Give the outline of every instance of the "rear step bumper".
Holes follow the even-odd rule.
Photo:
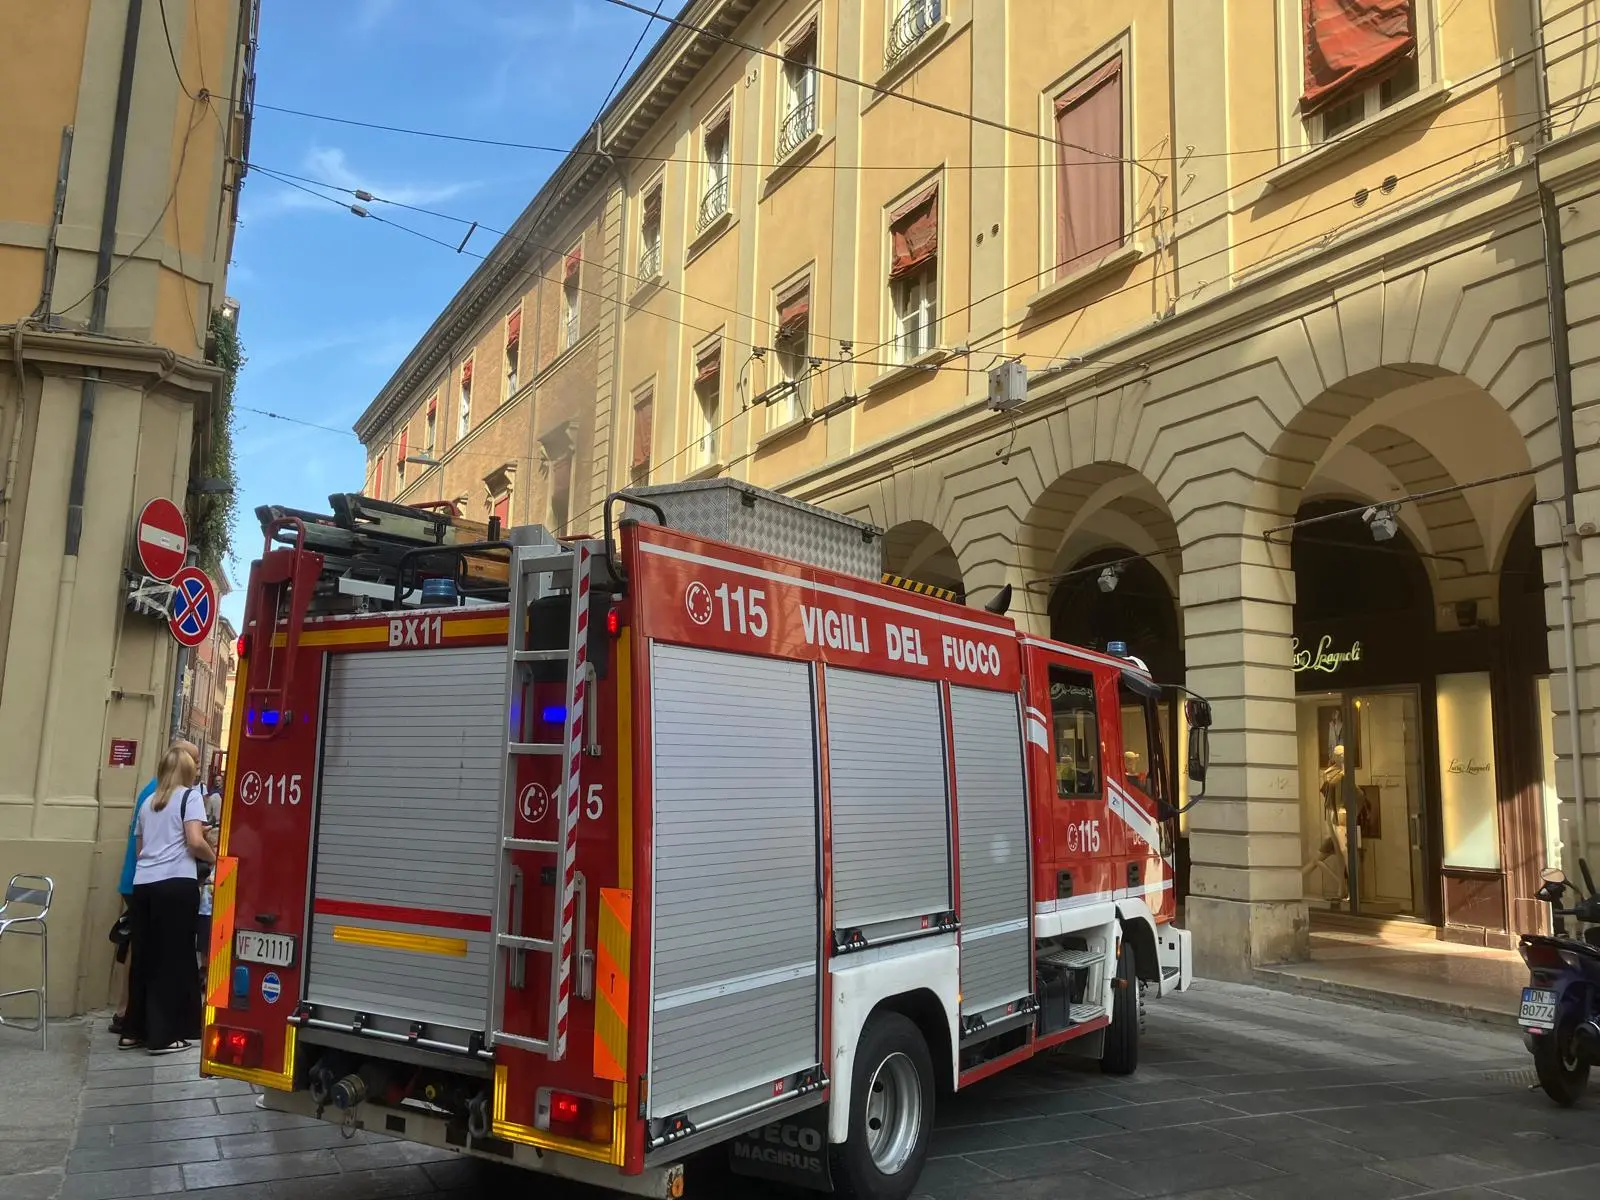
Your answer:
[[[530,1171],[630,1195],[670,1200],[683,1195],[684,1168],[682,1162],[648,1167],[640,1175],[625,1175],[616,1167],[526,1145],[495,1141],[497,1147],[509,1147],[509,1153],[494,1153],[462,1146],[449,1139],[447,1121],[424,1113],[362,1103],[349,1114],[328,1108],[321,1116],[308,1091],[289,1093],[269,1091],[260,1100],[264,1108],[319,1120],[332,1125],[343,1125],[352,1115],[354,1127],[468,1155],[492,1162],[509,1163]]]

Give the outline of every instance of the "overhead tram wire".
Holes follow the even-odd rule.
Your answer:
[[[487,223],[438,211],[388,200],[369,192],[303,176],[251,162],[246,166],[283,183],[347,210],[352,207],[336,197],[323,195],[298,184],[307,184],[345,193],[370,202],[388,204],[427,216],[463,225],[476,224],[478,228],[499,236],[506,236],[504,232]],[[980,298],[965,306],[940,315],[941,321],[968,311],[976,305],[1001,296],[1017,288],[1041,279],[1055,270],[1054,264],[1009,284],[999,291]],[[687,298],[759,325],[770,324],[770,319],[758,317],[734,308],[696,297],[680,289],[662,285],[662,291]],[[1263,171],[1235,182],[1216,192],[1191,202],[1188,207],[1196,207],[1224,197],[1231,192],[1258,182],[1278,169],[1276,165]],[[839,365],[875,366],[891,367],[903,364],[875,360],[862,354],[847,355],[812,355],[808,357]],[[408,226],[366,212],[362,214],[453,251],[458,251],[458,247]],[[1122,238],[1095,249],[1111,249],[1137,234],[1152,231],[1170,218],[1158,216],[1130,228]],[[679,325],[695,333],[711,334],[717,331],[659,314],[656,319]],[[724,332],[724,338],[732,344],[748,349],[769,349],[764,344],[742,341]],[[1048,355],[1035,353],[1023,356],[1055,361],[1075,359],[1074,355]],[[1584,106],[1588,100],[1576,100],[1551,111],[1551,115]],[[650,282],[618,268],[612,268],[620,278],[639,283]],[[979,369],[947,363],[928,369],[977,371]],[[557,248],[528,240],[525,244],[552,254],[562,253]],[[991,347],[992,341],[968,346],[969,352],[978,353]],[[1479,125],[1499,117],[1486,117],[1474,121],[1453,123],[1460,126]],[[840,339],[817,332],[824,342],[855,341],[854,337]],[[580,287],[579,292],[609,300],[603,293]],[[1398,127],[1381,136],[1391,137],[1412,131]],[[892,343],[885,341],[867,347],[868,352],[879,350]],[[532,279],[538,271],[524,271],[520,278]],[[1507,135],[1503,133],[1470,149],[1480,147]],[[460,250],[482,260],[488,256]],[[1340,207],[1348,201],[1342,200],[1328,207]],[[1528,126],[1514,127],[1508,133],[1537,124],[1533,122]],[[1009,333],[1015,325],[1007,325],[1003,332]],[[1600,88],[1599,83],[1586,90]],[[1203,259],[1190,260],[1190,265]]]
[[[474,136],[439,130],[422,129],[313,111],[256,100],[253,109],[304,119],[426,139],[583,158],[601,156],[602,152],[580,146],[569,147]],[[1199,159],[1247,157],[1305,149],[1299,142],[1232,150],[1174,153],[1149,160],[1159,162],[1177,161],[1179,165]],[[1453,96],[1480,79],[1501,74],[1538,55],[1539,49],[1535,48],[1509,56],[1451,83]],[[854,164],[810,161],[801,168],[807,170],[835,170],[916,172],[926,169],[907,164]],[[606,156],[626,161],[704,166],[704,159],[605,151]],[[1008,163],[949,163],[945,169],[951,171],[1041,169],[1038,162]],[[1564,41],[1600,27],[1600,17],[1547,40],[1545,52]],[[728,166],[772,170],[782,163],[731,160]],[[1146,166],[1146,159],[1104,156],[1106,160]],[[1475,120],[1459,122],[1434,122],[1430,129],[1482,123]],[[1058,144],[1048,135],[1030,131],[1028,137]],[[1530,113],[1502,113],[1485,120],[1534,115]],[[231,102],[233,98],[212,94],[210,99]],[[963,117],[969,116],[960,110],[952,110]],[[913,99],[893,92],[903,100]]]

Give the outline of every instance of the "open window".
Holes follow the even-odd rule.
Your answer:
[[[778,385],[785,385],[784,394],[773,399],[768,405],[767,428],[776,429],[798,420],[804,411],[809,374],[810,281],[808,277],[781,291],[777,298],[777,315],[774,345]]]
[[[580,297],[579,286],[582,256],[581,249],[575,249],[567,255],[564,264],[562,295],[564,340],[562,349],[569,349],[577,343],[580,335]]]
[[[1299,33],[1303,67],[1299,109],[1311,143],[1329,142],[1362,125],[1431,84],[1431,59],[1420,53],[1417,31],[1421,20],[1432,15],[1427,0],[1291,0],[1299,6]]]
[[[717,461],[717,444],[720,421],[721,374],[721,339],[717,338],[696,352],[694,388],[694,401],[690,413],[690,441],[694,463],[697,468],[706,467]]]
[[[923,191],[890,215],[889,226],[891,248],[889,280],[894,322],[892,341],[896,361],[907,364],[936,346],[939,225],[939,194],[937,184]]]
[[[662,212],[663,184],[658,181],[647,190],[642,200],[641,233],[638,275],[641,282],[651,281],[659,277],[662,271]]]
[[[472,395],[473,361],[470,357],[462,364],[460,381],[458,417],[458,440],[465,438],[470,433],[472,426]]]
[[[517,390],[519,385],[520,343],[522,316],[522,310],[520,307],[507,317],[505,336],[505,389],[503,399],[509,399]]]
[[[818,127],[817,98],[818,35],[816,18],[812,17],[792,35],[785,45],[779,101],[779,124],[777,134],[777,156],[780,160],[789,156],[808,140]]]
[[[1092,674],[1052,665],[1048,672],[1052,720],[1052,736],[1056,766],[1056,794],[1059,799],[1101,799],[1103,794],[1101,784],[1101,751],[1094,683]]]
[[[731,108],[722,110],[707,123],[703,137],[703,148],[705,159],[705,180],[697,221],[697,230],[704,230],[729,211],[730,191]]]

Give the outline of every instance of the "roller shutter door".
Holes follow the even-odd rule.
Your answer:
[[[654,896],[650,1116],[669,1116],[818,1065],[819,918],[814,699],[809,667],[804,664],[656,644],[652,654]]]
[[[842,930],[940,913],[951,909],[948,791],[946,778],[944,723],[938,683],[831,668],[826,673],[834,926]]]
[[[338,654],[331,661],[324,724],[306,996],[312,1004],[431,1025],[429,1037],[465,1043],[467,1035],[484,1027],[491,962],[489,936],[500,820],[506,654],[502,647]]]
[[[953,687],[951,693],[960,859],[961,985],[963,1014],[981,1013],[1031,993],[1031,935],[1028,923],[1030,898],[1027,802],[1018,703],[1014,694]]]

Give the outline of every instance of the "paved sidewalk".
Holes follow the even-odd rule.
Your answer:
[[[0,1195],[6,1200],[54,1196],[60,1185],[74,1135],[90,1057],[90,1024],[86,1019],[52,1022],[49,1032],[50,1049],[43,1053],[38,1050],[39,1035],[10,1027],[0,1028],[0,1181]]]

